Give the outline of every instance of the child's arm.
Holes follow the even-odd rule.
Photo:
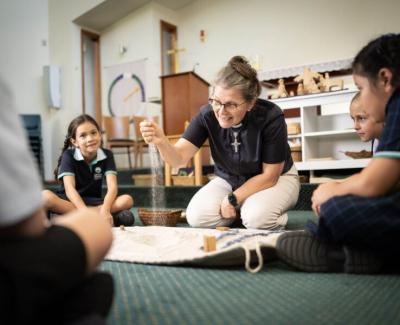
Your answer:
[[[382,157],[372,159],[368,166],[361,171],[361,172],[350,177],[341,183],[332,182],[320,185],[313,195],[312,199],[313,209],[318,215],[320,205],[335,196],[341,196],[350,194],[367,197],[376,197],[385,195],[391,191],[396,185],[400,177],[400,160],[391,158],[380,158]]]
[[[107,190],[102,207],[101,208],[101,212],[104,216],[111,213],[111,208],[117,196],[118,191],[117,182],[117,178],[115,174],[110,173],[106,175]]]
[[[81,209],[86,208],[86,205],[79,194],[76,189],[75,176],[68,175],[64,175],[66,176],[63,176],[63,181],[66,195],[70,201],[77,209]]]

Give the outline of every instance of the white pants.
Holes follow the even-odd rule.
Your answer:
[[[260,229],[280,229],[284,228],[287,222],[287,216],[286,211],[295,205],[298,199],[300,187],[299,179],[297,171],[294,165],[289,171],[281,176],[275,186],[255,193],[248,197],[242,204],[240,208],[240,213],[243,225],[247,228]],[[214,228],[217,226],[229,226],[235,219],[224,219],[220,214],[220,208],[223,198],[229,194],[232,190],[231,185],[226,181],[220,177],[216,177],[198,191],[193,197],[189,203],[186,213],[187,222],[193,227]]]

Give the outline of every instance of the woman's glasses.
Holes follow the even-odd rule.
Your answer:
[[[225,108],[225,110],[230,111],[232,111],[231,112],[236,110],[242,105],[247,102],[245,101],[239,104],[229,102],[224,104],[225,103],[221,103],[220,101],[213,98],[209,98],[209,104],[215,109],[220,109]]]

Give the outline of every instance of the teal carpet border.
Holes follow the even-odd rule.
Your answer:
[[[268,263],[258,274],[251,274],[245,271],[244,267],[226,268],[211,268],[172,266],[158,266],[104,261],[99,268],[110,273],[114,276],[116,296],[108,320],[109,324],[252,324],[400,324],[400,277],[396,275],[317,274],[297,272],[278,261]],[[301,229],[308,219],[317,220],[311,211],[289,211],[288,229]]]
[[[368,276],[341,274],[311,274],[294,272],[278,262],[265,266],[263,271],[254,275],[247,272],[242,268],[228,269],[195,268],[185,267],[157,266],[112,262],[104,262],[101,268],[114,274],[116,294],[113,308],[108,319],[109,324],[327,324],[400,324],[400,278],[393,275]]]

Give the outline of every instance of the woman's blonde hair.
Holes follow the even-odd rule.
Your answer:
[[[234,56],[229,60],[228,64],[219,71],[214,81],[214,85],[218,85],[227,88],[235,88],[239,90],[243,98],[246,102],[250,102],[260,96],[261,90],[261,86],[257,77],[257,72],[249,63],[245,57],[241,56]]]

